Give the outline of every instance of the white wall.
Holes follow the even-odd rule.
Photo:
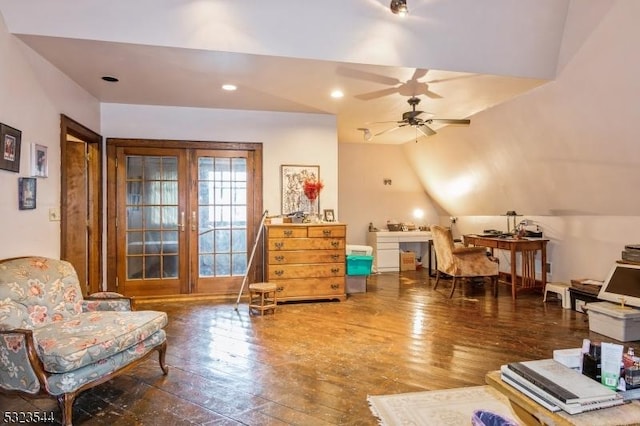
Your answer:
[[[444,211],[441,221],[447,225],[449,215],[460,217],[457,226],[460,233],[477,232],[497,226],[504,230],[505,217],[496,216],[512,210],[536,220],[551,240],[549,248],[554,280],[567,281],[572,278],[603,278],[626,244],[640,243],[640,198],[636,193],[640,183],[640,128],[637,124],[640,107],[640,56],[635,54],[640,34],[637,18],[640,14],[640,2],[629,0],[612,1],[571,1],[556,80],[518,98],[473,116],[470,128],[445,128],[434,137],[403,145],[412,165],[431,196]]]
[[[439,223],[439,212],[417,178],[406,157],[403,148],[397,145],[354,144],[340,143],[339,148],[339,189],[340,221],[347,223],[347,244],[366,245],[369,222],[381,229],[386,227],[387,219],[405,223],[413,222],[416,226]],[[421,219],[414,218],[414,209],[421,209],[425,216]],[[391,179],[391,185],[384,185],[384,179]]]
[[[320,179],[326,184],[320,196],[320,208],[333,208],[338,215],[338,167],[337,163],[338,149],[335,116],[321,114],[300,114],[248,111],[112,104],[102,104],[102,131],[104,137],[191,140],[230,142],[263,142],[264,206],[270,216],[281,214],[281,197],[280,166],[284,164],[320,165]]]
[[[48,217],[49,208],[60,208],[60,113],[65,114],[94,130],[99,130],[99,107],[97,101],[56,69],[36,55],[14,36],[9,34],[0,14],[0,122],[22,131],[20,173],[14,173],[0,169],[0,258],[28,255],[40,255],[59,257],[60,247],[59,222],[49,222]],[[18,178],[30,176],[30,146],[34,142],[48,147],[49,167],[49,177],[37,179],[37,207],[33,210],[18,210]]]

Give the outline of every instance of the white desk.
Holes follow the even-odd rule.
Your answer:
[[[431,266],[431,252],[430,248],[432,237],[431,232],[427,231],[379,231],[368,233],[368,245],[373,248],[373,272],[388,272],[399,271],[400,267],[400,255],[401,243],[415,243],[428,244],[427,250],[422,249],[420,253],[416,253],[417,257],[421,257],[424,261],[426,251],[428,258],[430,268]]]

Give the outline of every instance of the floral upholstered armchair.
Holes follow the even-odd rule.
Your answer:
[[[168,371],[165,364],[166,336],[163,329],[167,323],[167,313],[154,311],[132,311],[130,300],[116,293],[98,293],[83,299],[77,275],[72,265],[65,261],[40,257],[26,257],[0,261],[0,392],[34,397],[47,396],[56,398],[62,414],[62,425],[72,425],[72,404],[80,392],[104,382],[132,367],[155,351],[159,352],[160,367],[165,375]]]

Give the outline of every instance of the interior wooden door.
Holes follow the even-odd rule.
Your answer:
[[[76,270],[82,290],[85,295],[102,290],[102,175],[102,138],[103,137],[62,114],[61,119],[61,206],[60,210],[61,224],[61,258],[70,262]]]
[[[249,213],[253,204],[255,182],[253,175],[250,171],[254,170],[253,157],[246,151],[192,150],[191,155],[190,168],[192,187],[190,193],[191,226],[190,231],[190,255],[192,286],[192,293],[225,294],[238,293],[247,268],[248,256],[254,243],[254,234],[250,231],[254,229],[253,217]]]
[[[249,256],[259,232],[257,228],[262,216],[262,145],[254,143],[234,143],[120,139],[107,139],[107,289],[131,296],[214,295],[236,296],[246,275],[249,283],[262,279],[262,250],[257,250],[250,269],[247,274]]]
[[[187,151],[180,149],[152,148],[118,148],[117,153],[117,194],[116,198],[117,224],[117,278],[119,291],[129,296],[150,296],[189,293],[187,213],[188,187]]]

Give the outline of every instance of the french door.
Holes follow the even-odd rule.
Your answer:
[[[112,243],[116,251],[114,273],[118,291],[128,296],[160,296],[186,294],[237,294],[247,269],[248,256],[256,235],[256,196],[262,192],[257,190],[256,159],[253,150],[211,149],[164,147],[123,146],[112,149],[115,159],[115,183],[114,194],[114,222],[115,239]]]

